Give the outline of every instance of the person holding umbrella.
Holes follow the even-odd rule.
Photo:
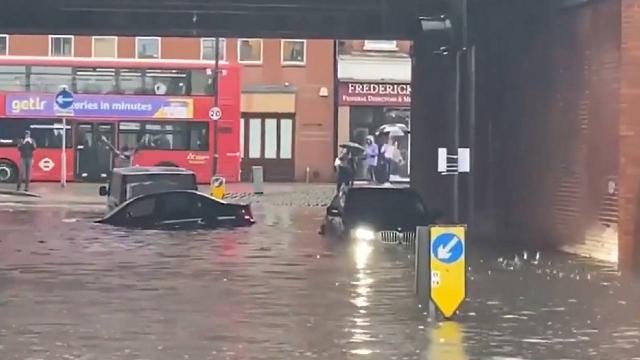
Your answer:
[[[365,149],[359,144],[352,142],[348,142],[340,145],[341,151],[334,163],[337,171],[337,190],[338,194],[343,186],[352,186],[355,174],[355,161],[356,157],[353,153],[362,153]]]

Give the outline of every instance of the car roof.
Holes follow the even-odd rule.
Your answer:
[[[368,182],[354,182],[353,187],[349,190],[354,189],[406,189],[410,189],[410,185],[408,184],[403,183],[372,184]]]
[[[183,168],[175,167],[163,167],[159,166],[149,167],[141,167],[137,166],[135,167],[117,168],[113,169],[113,174],[129,175],[152,174],[195,174],[191,171]]]

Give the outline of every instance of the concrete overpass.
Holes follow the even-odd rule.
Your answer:
[[[0,32],[17,33],[129,34],[142,35],[287,37],[308,38],[414,39],[412,133],[412,182],[431,206],[442,208],[452,219],[471,223],[476,240],[488,235],[504,241],[523,240],[565,246],[576,251],[601,252],[620,259],[625,268],[640,264],[640,119],[640,0],[270,0],[33,0],[7,3],[0,14]],[[470,175],[444,176],[436,172],[438,147],[470,147],[472,151],[472,171]],[[418,17],[444,14],[450,19],[453,31],[426,31]]]

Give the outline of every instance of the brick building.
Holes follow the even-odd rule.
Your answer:
[[[334,130],[334,41],[329,40],[253,39],[220,39],[220,60],[243,64],[242,131],[243,180],[249,179],[251,165],[263,165],[266,181],[288,181],[292,180],[329,181],[333,178]],[[205,38],[77,36],[56,35],[0,35],[0,55],[30,56],[169,59],[192,59],[215,60],[215,39]]]

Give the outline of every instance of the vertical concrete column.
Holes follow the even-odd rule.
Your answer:
[[[437,171],[437,149],[442,146],[453,150],[455,139],[455,126],[454,122],[455,108],[455,75],[456,56],[454,51],[441,51],[441,46],[451,46],[436,34],[422,34],[414,39],[414,51],[412,73],[412,133],[411,150],[412,154],[411,173],[411,184],[420,193],[428,207],[432,209],[439,209],[450,219],[453,213],[453,190],[454,180],[449,176],[442,176]]]
[[[625,269],[638,268],[640,264],[640,155],[640,0],[622,0],[621,19],[621,66],[620,83],[620,152],[619,175],[619,241],[618,246],[620,266]]]

